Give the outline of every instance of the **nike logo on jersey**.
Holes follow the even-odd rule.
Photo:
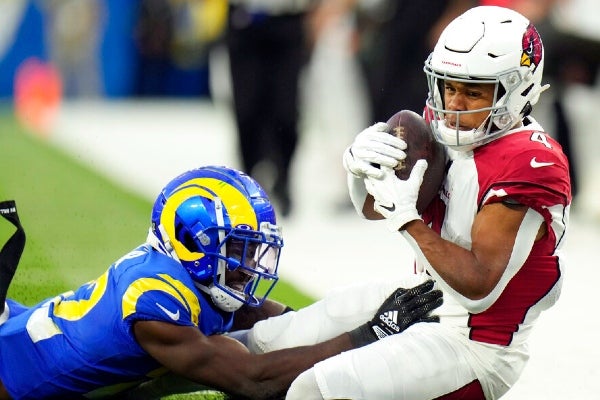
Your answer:
[[[550,166],[555,164],[552,162],[538,162],[536,159],[536,157],[533,157],[530,162],[530,166],[533,168],[538,168]]]
[[[394,212],[396,208],[394,203],[392,203],[391,206],[388,206],[381,204],[381,207],[391,212]]]
[[[169,310],[162,305],[158,303],[155,304],[168,316],[168,317],[174,321],[178,321],[180,317],[180,311],[178,308],[176,312],[173,312]]]

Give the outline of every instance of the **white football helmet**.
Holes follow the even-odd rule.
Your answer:
[[[496,139],[519,124],[531,111],[533,105],[537,103],[540,93],[549,86],[541,84],[543,69],[544,53],[541,38],[537,31],[527,18],[510,9],[493,6],[481,6],[470,9],[450,23],[442,33],[433,51],[426,61],[424,69],[429,87],[429,95],[426,103],[433,133],[438,141],[457,150],[469,150]],[[461,82],[491,83],[496,85],[493,104],[488,108],[466,111],[453,111],[445,109],[443,93],[445,79]],[[479,128],[468,131],[458,129],[460,117],[466,113],[475,113],[489,110],[489,116]],[[446,126],[444,117],[450,114],[456,114],[456,128]]]

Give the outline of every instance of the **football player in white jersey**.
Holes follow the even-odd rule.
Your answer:
[[[422,214],[417,213],[416,202],[426,165],[425,160],[417,162],[408,180],[399,180],[392,169],[405,157],[406,143],[385,132],[385,124],[378,123],[358,134],[343,156],[351,198],[358,213],[367,218],[385,218],[388,227],[409,242],[416,254],[416,265],[406,266],[406,282],[433,277],[444,293],[444,303],[438,311],[440,324],[415,324],[402,333],[322,361],[294,380],[286,399],[496,399],[505,394],[518,379],[528,360],[527,339],[540,313],[554,304],[559,297],[564,269],[563,249],[568,225],[571,196],[568,162],[560,147],[529,114],[546,86],[542,84],[544,53],[541,38],[531,23],[519,13],[505,8],[485,6],[470,9],[447,26],[423,68],[430,86],[424,114],[438,141],[445,145],[448,155],[447,173],[437,196]],[[285,318],[258,323],[248,334],[248,346],[259,352],[316,341],[308,332],[319,331],[319,341],[336,333],[335,321],[344,320],[342,300],[349,297],[339,293],[339,301],[329,301],[312,324],[308,313],[289,313],[286,326],[274,326]],[[374,203],[374,210],[362,210],[369,195]],[[378,287],[371,283],[373,296],[381,298]],[[398,275],[404,274],[399,264]]]

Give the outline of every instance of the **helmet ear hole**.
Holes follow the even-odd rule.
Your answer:
[[[521,94],[521,96],[526,97],[532,89],[533,88],[533,84],[529,85]]]
[[[179,224],[176,226],[177,238],[185,247],[185,248],[191,252],[201,252],[201,250],[197,244],[193,236],[189,231],[189,230],[184,227],[183,224]]]
[[[532,107],[530,102],[527,102],[523,108],[522,113],[522,114],[524,117],[528,116],[531,112],[532,111]]]

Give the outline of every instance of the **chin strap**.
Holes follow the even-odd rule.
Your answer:
[[[213,284],[208,287],[209,294],[215,305],[224,311],[229,312],[233,312],[239,309],[244,303],[240,300],[234,297],[221,288]]]
[[[150,227],[149,229],[146,241],[149,244],[157,251],[170,257],[179,262],[181,262],[175,251],[164,228],[161,223],[158,228],[163,238],[164,238],[162,243]]]
[[[23,228],[20,222],[17,211],[16,204],[14,200],[0,202],[0,215],[5,219],[12,223],[17,229],[15,233],[8,240],[0,251],[0,319],[8,317],[3,315],[5,307],[5,302],[9,286],[13,278],[15,273],[26,242],[26,236]]]
[[[194,282],[194,284],[199,290],[208,295],[209,295],[214,304],[220,309],[226,312],[233,312],[239,309],[244,303],[234,297],[218,286],[217,287],[213,281],[208,286],[202,284],[198,282]],[[229,289],[233,291],[233,289]]]

